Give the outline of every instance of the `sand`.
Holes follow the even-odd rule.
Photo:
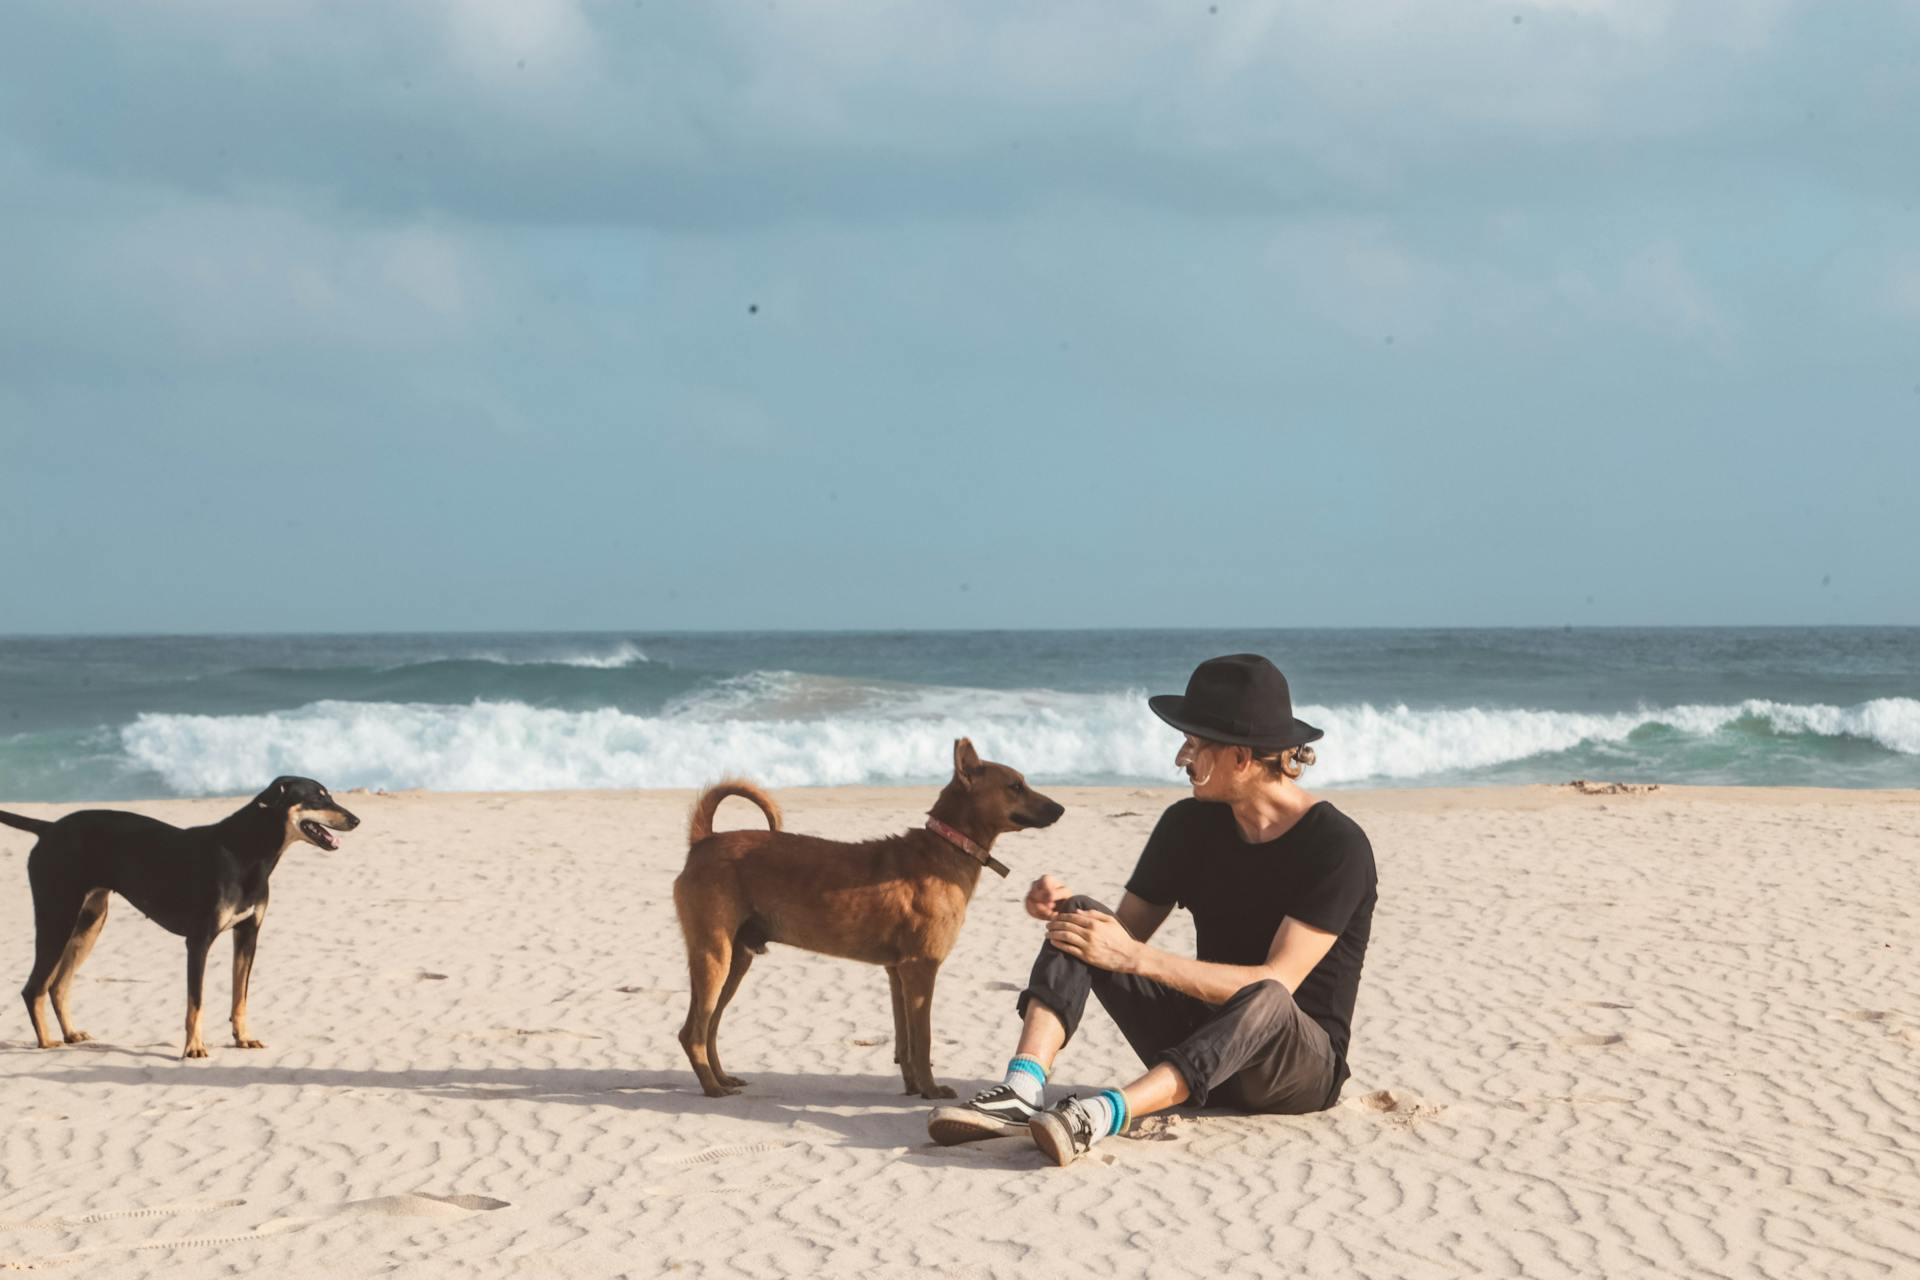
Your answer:
[[[1352,1082],[1332,1112],[1292,1118],[1177,1112],[1061,1171],[1019,1139],[945,1150],[927,1143],[922,1101],[900,1097],[883,972],[778,947],[758,963],[725,1021],[725,1061],[751,1083],[741,1097],[703,1097],[675,1041],[687,983],[668,887],[683,857],[684,792],[352,796],[365,824],[337,854],[297,848],[277,872],[251,999],[259,1052],[226,1047],[227,943],[210,966],[207,1062],[182,1062],[183,946],[119,900],[74,996],[78,1021],[97,1042],[40,1052],[17,1002],[0,1025],[0,1267],[68,1267],[91,1276],[225,1274],[1179,1276],[1912,1276],[1920,1263],[1920,793],[1674,788],[1615,796],[1542,788],[1330,793],[1373,837],[1383,888],[1356,1019]],[[935,1073],[965,1091],[998,1077],[1015,1029],[1011,1006],[1040,934],[1018,906],[1027,879],[1045,870],[1098,897],[1116,893],[1170,791],[1069,789],[1061,824],[1001,842],[1013,879],[985,877],[935,998]],[[785,791],[789,828],[845,838],[917,824],[931,795],[915,790]],[[9,992],[30,966],[27,836],[0,830],[0,959]],[[1060,1063],[1059,1083],[1096,1086],[1133,1074],[1128,1049],[1097,1011]],[[199,800],[126,805],[180,823],[215,819],[234,804]],[[1157,941],[1190,948],[1191,928],[1178,912]]]

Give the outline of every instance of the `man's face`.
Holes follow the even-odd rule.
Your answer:
[[[1175,760],[1176,767],[1185,771],[1193,788],[1194,795],[1199,798],[1208,798],[1213,790],[1217,790],[1222,780],[1216,777],[1221,771],[1223,748],[1220,744],[1186,733]]]

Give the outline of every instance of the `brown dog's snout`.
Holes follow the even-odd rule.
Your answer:
[[[1052,800],[1046,800],[1038,808],[1035,814],[1016,812],[1013,816],[1015,821],[1024,827],[1035,828],[1049,827],[1059,820],[1065,811],[1064,806]]]

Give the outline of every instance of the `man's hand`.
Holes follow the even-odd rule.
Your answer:
[[[1038,919],[1051,920],[1056,916],[1055,904],[1071,896],[1071,892],[1066,885],[1047,873],[1032,883],[1024,903],[1027,913]]]
[[[1099,969],[1121,973],[1133,972],[1145,947],[1114,916],[1099,911],[1069,911],[1055,914],[1046,926],[1049,944]]]

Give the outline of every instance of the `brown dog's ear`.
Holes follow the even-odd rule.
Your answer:
[[[982,766],[979,758],[969,739],[961,738],[954,741],[954,768],[956,780],[960,781],[963,786],[969,786],[972,779],[980,773]]]

